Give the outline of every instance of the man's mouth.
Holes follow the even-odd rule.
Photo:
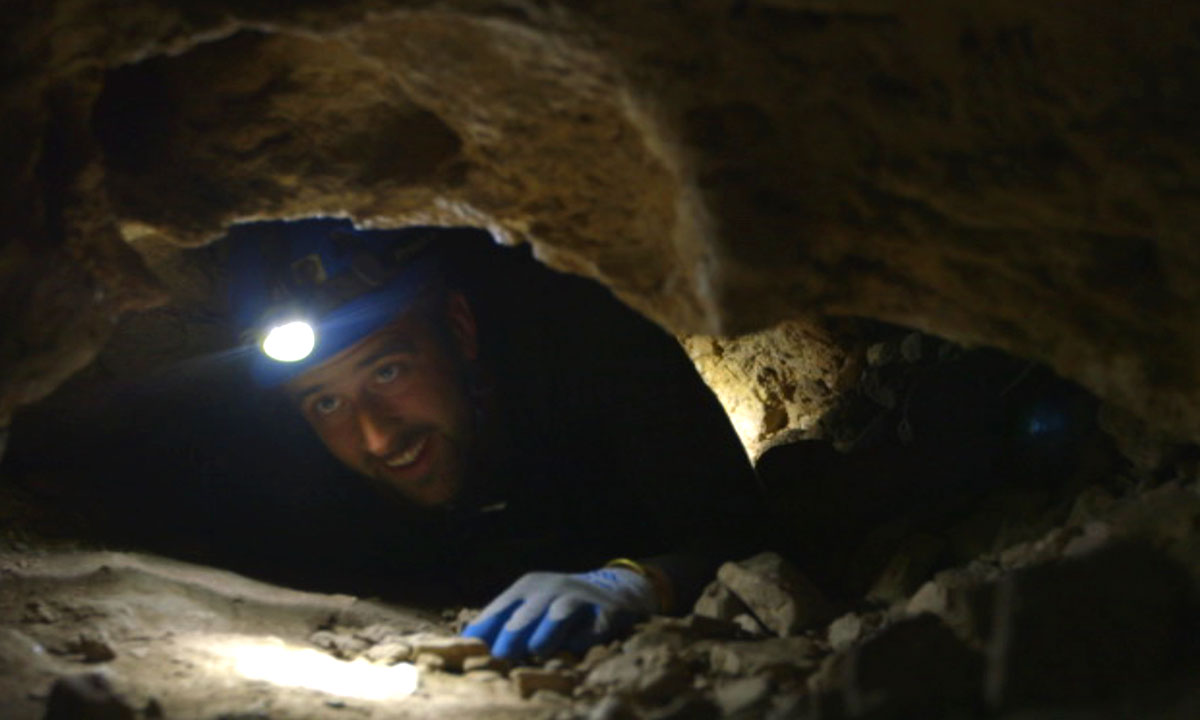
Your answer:
[[[411,465],[419,459],[430,437],[428,434],[422,434],[406,448],[390,456],[384,463],[388,468],[395,469],[403,468]]]

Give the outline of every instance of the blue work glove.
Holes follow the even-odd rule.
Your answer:
[[[526,574],[490,603],[473,622],[463,630],[463,636],[480,638],[490,645],[492,656],[518,661],[529,654],[548,656],[563,648],[580,655],[590,646],[608,640],[640,619],[659,611],[659,602],[653,585],[648,578],[632,570],[620,568],[604,568],[581,574],[567,574],[540,572]]]

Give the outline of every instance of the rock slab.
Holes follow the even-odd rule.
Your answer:
[[[780,636],[794,635],[802,629],[830,619],[833,615],[833,607],[816,586],[777,553],[763,553],[739,562],[727,562],[718,569],[718,579],[752,611],[754,615],[767,629]]]

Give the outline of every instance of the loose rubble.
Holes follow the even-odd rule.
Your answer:
[[[793,634],[804,627],[813,625],[828,618],[832,611],[831,605],[812,583],[776,553],[763,553],[743,561],[725,563],[718,571],[718,581],[747,606],[755,618],[771,631],[782,636]]]
[[[764,554],[725,565],[688,616],[648,618],[629,635],[592,648],[581,658],[562,654],[517,667],[490,656],[484,643],[456,634],[470,612],[456,611],[435,619],[395,615],[343,596],[303,596],[301,605],[287,604],[293,596],[277,589],[279,627],[306,627],[307,646],[342,660],[389,666],[408,661],[419,667],[421,690],[411,703],[436,703],[448,713],[470,698],[464,717],[486,717],[489,708],[504,708],[505,717],[565,720],[898,718],[1036,717],[1049,709],[1090,717],[1111,707],[1135,708],[1138,718],[1189,719],[1200,702],[1197,588],[1200,582],[1200,486],[1194,481],[1120,493],[1085,488],[1066,515],[1071,520],[1029,541],[1016,543],[939,572],[907,574],[906,584],[921,583],[906,597],[873,594],[849,603],[827,599],[781,554]],[[109,618],[101,606],[50,594],[15,596],[9,583],[0,635],[0,666],[17,671],[31,652],[72,671],[43,689],[41,713],[15,717],[124,718],[172,717],[178,696],[157,697],[107,679],[111,668],[128,668],[156,650],[120,614]],[[299,717],[342,717],[357,704],[347,699],[313,694]],[[109,583],[132,572],[130,560],[106,555],[95,575]],[[133,586],[171,587],[174,565],[137,577]],[[239,580],[236,618],[252,609],[244,598],[268,592]],[[23,560],[12,559],[1,570],[19,579]],[[921,539],[897,543],[897,549],[920,547]],[[94,667],[104,674],[78,674]]]
[[[1200,675],[1197,629],[1200,610],[1195,589],[1200,583],[1200,490],[1169,485],[1123,498],[1081,494],[1074,522],[922,581],[922,573],[885,569],[885,577],[906,576],[887,593],[873,592],[856,611],[842,612],[780,554],[768,553],[724,565],[687,617],[650,617],[628,637],[592,648],[582,659],[562,656],[512,670],[472,645],[444,637],[430,647],[452,647],[466,659],[430,671],[456,673],[487,683],[504,682],[529,703],[557,708],[554,718],[588,720],[883,718],[992,717],[999,713],[1071,708],[1085,714],[1115,703],[1149,709],[1139,717],[1182,718],[1200,697],[1188,684]],[[921,537],[901,545],[924,552],[934,544]],[[1149,702],[1156,691],[1176,700]],[[918,585],[902,597],[895,589]],[[753,620],[752,632],[737,620]]]

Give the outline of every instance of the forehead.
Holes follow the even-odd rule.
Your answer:
[[[287,392],[294,395],[307,392],[316,387],[332,384],[352,376],[355,371],[370,364],[381,356],[400,352],[414,352],[425,342],[429,331],[414,312],[409,311],[400,314],[385,326],[321,363],[305,371],[284,385]]]

